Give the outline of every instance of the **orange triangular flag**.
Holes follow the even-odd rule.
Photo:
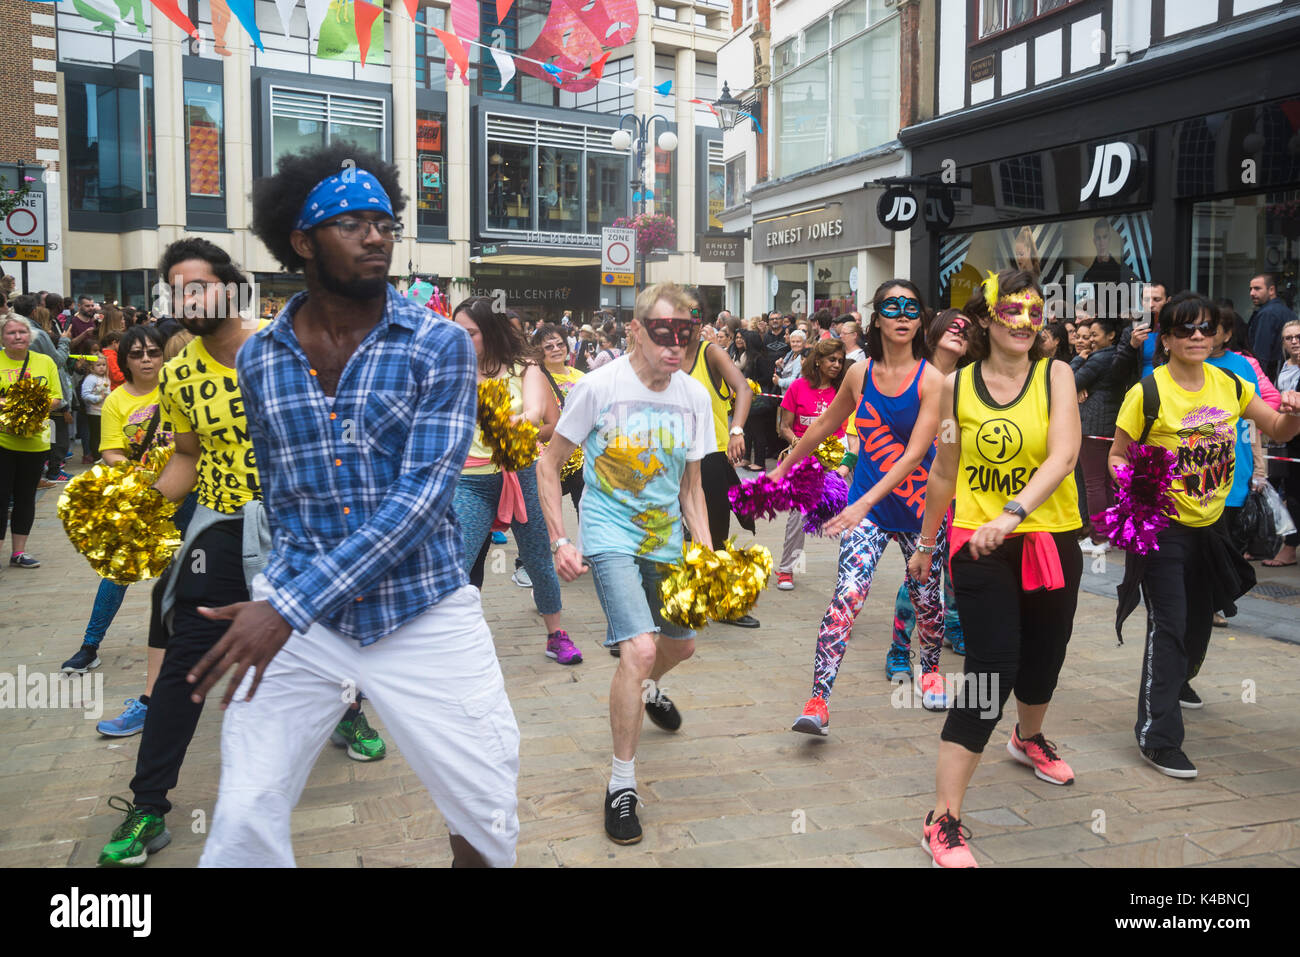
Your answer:
[[[404,0],[406,8],[410,17],[413,22],[416,21],[418,9],[418,4],[419,0]]]
[[[199,36],[198,30],[186,15],[179,8],[177,0],[151,0],[153,6],[161,12],[189,36]]]
[[[496,10],[499,24],[503,23],[513,4],[514,0],[496,0]]]
[[[354,0],[354,24],[360,52],[361,64],[364,68],[371,40],[371,32],[375,19],[383,12],[382,7],[374,5],[363,0]]]
[[[595,79],[600,79],[603,75],[603,71],[612,51],[607,50],[596,60],[591,65],[588,76]]]
[[[434,32],[443,44],[448,55],[459,68],[463,77],[468,77],[468,59],[466,50],[462,43],[456,35],[433,27]]]

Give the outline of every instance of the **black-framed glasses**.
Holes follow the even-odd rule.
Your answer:
[[[1285,342],[1300,342],[1300,334],[1296,334],[1292,335],[1283,335],[1282,339]]]
[[[1209,319],[1198,323],[1182,323],[1173,325],[1170,330],[1171,334],[1177,339],[1188,339],[1198,331],[1207,338],[1212,336],[1219,331],[1219,323],[1217,319]]]
[[[133,350],[127,353],[127,359],[142,360],[146,355],[150,358],[160,358],[163,354],[163,350],[157,347],[144,350]]]
[[[376,221],[341,218],[321,224],[321,226],[335,228],[344,239],[363,239],[369,235],[369,230],[373,228],[378,232],[381,239],[387,242],[396,242],[402,240],[404,225],[399,221],[392,220]]]
[[[905,296],[888,297],[883,300],[879,309],[879,314],[884,317],[898,319],[896,318],[919,319],[921,314],[921,307],[919,301],[913,298]]]
[[[693,331],[699,324],[694,319],[678,318],[670,319],[655,319],[647,320],[645,327],[649,337],[654,344],[661,346],[685,346],[689,341]]]

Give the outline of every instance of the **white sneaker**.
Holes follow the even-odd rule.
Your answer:
[[[522,588],[532,588],[533,585],[525,567],[519,567],[514,572],[512,576],[512,581],[518,586]]]

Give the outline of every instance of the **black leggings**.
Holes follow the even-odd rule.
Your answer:
[[[1017,700],[1028,705],[1041,705],[1051,701],[1071,634],[1083,564],[1076,531],[1053,533],[1064,578],[1063,589],[1026,592],[1022,586],[1021,569],[1024,535],[1011,536],[993,553],[975,561],[966,545],[951,558],[951,574],[966,645],[965,672],[977,683],[958,699],[960,706],[949,711],[940,739],[954,742],[977,754],[983,751],[1014,688]],[[977,689],[991,689],[996,694],[996,713],[987,699],[982,706]]]
[[[711,540],[714,548],[720,548],[729,535],[730,520],[732,513],[728,492],[730,488],[740,484],[740,480],[725,451],[707,454],[701,461],[701,484],[706,506]],[[737,521],[751,533],[755,531],[753,520],[737,517]]]
[[[13,497],[12,522],[12,532],[16,535],[28,535],[33,525],[35,512],[35,496],[46,466],[48,451],[16,451],[0,448],[0,541],[3,541],[8,526],[10,497]]]

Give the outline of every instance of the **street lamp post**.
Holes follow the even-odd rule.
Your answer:
[[[666,125],[669,121],[661,115],[641,116],[630,113],[621,118],[619,129],[611,135],[611,144],[614,149],[621,151],[632,148],[635,177],[631,182],[632,198],[637,205],[637,217],[645,212],[646,200],[654,195],[645,186],[645,162],[652,124],[657,119]],[[656,140],[658,148],[666,152],[674,152],[678,143],[677,137],[672,131],[664,129]],[[638,264],[638,293],[645,287],[645,251],[638,235],[636,245]],[[635,133],[624,127],[630,119]]]

